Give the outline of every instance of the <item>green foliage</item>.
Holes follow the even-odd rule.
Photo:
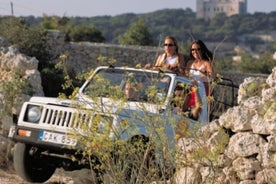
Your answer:
[[[242,60],[240,63],[240,68],[241,72],[248,73],[258,73],[269,74],[272,72],[272,68],[275,67],[275,61],[272,57],[271,54],[265,53],[264,55],[263,53],[259,59],[253,58],[253,57],[248,55],[244,55],[242,56]]]
[[[70,36],[71,40],[76,42],[81,41],[99,42],[104,42],[105,40],[105,38],[103,37],[101,32],[93,26],[83,25],[78,25],[80,26],[75,26],[71,29],[69,33],[69,38]]]
[[[57,29],[58,27],[58,17],[51,16],[53,17],[44,16],[42,21],[41,24],[44,29]]]
[[[64,83],[64,76],[62,71],[58,69],[55,69],[54,64],[50,65],[49,65],[41,70],[42,78],[42,84],[45,96],[51,97],[55,97],[59,95],[57,94],[63,90],[61,85]],[[53,83],[53,79],[55,79],[54,84]]]
[[[249,96],[261,96],[262,92],[263,89],[267,87],[267,85],[264,81],[264,83],[260,83],[255,81],[253,82],[251,82],[247,87],[242,89],[243,90],[245,90],[248,97]]]
[[[129,120],[122,120],[121,124],[121,128],[127,131],[132,130],[128,133],[134,135],[139,132],[138,122],[142,121],[147,128],[150,135],[151,135],[150,139],[144,136],[135,136],[131,139],[127,141],[120,140],[119,130],[115,129],[111,124],[111,120],[106,115],[112,112],[107,112],[104,116],[98,115],[93,116],[94,111],[92,114],[93,118],[92,126],[88,127],[86,123],[80,120],[81,129],[82,129],[86,136],[81,135],[77,132],[73,137],[78,139],[84,147],[83,150],[82,155],[87,156],[92,158],[96,157],[97,161],[91,159],[91,169],[95,170],[100,173],[99,178],[103,180],[104,173],[108,175],[112,183],[135,183],[138,181],[143,181],[143,183],[150,183],[158,179],[160,181],[166,181],[165,175],[172,172],[171,167],[162,162],[158,168],[154,161],[154,158],[169,160],[174,160],[172,157],[172,150],[168,150],[166,143],[167,142],[164,130],[164,119],[156,117],[151,117],[146,113],[144,117],[140,117],[137,113],[132,114]],[[99,132],[99,124],[105,124],[105,128]],[[116,104],[121,108],[124,104]],[[156,149],[160,150],[160,153],[155,152]],[[112,132],[114,139],[110,136]]]
[[[56,86],[64,81],[59,80],[59,75],[52,65],[50,61],[51,60],[51,56],[49,52],[49,47],[46,40],[46,32],[38,26],[34,27],[27,26],[25,20],[21,18],[10,17],[6,17],[1,20],[0,35],[8,39],[11,44],[12,44],[22,53],[29,56],[36,57],[39,61],[38,69],[41,73],[42,85],[44,89],[45,96],[56,96],[61,89]],[[57,85],[52,85],[53,78],[58,79],[55,81]]]
[[[112,17],[108,16],[102,16],[92,17],[85,20],[78,17],[78,22],[82,21],[82,24],[92,24],[102,30],[107,42],[114,42],[118,34],[123,34],[130,24],[138,19],[144,19],[148,29],[152,36],[154,45],[158,44],[159,35],[175,35],[181,43],[193,39],[190,33],[192,33],[195,38],[199,38],[208,41],[220,41],[226,37],[228,41],[238,42],[240,36],[247,33],[252,33],[252,30],[264,32],[268,33],[270,31],[275,30],[276,21],[274,12],[268,13],[256,13],[252,15],[235,15],[227,18],[225,15],[219,15],[214,19],[206,21],[202,19],[197,19],[196,14],[189,9],[165,9],[145,14],[125,14]],[[108,31],[112,29],[112,32]]]
[[[11,78],[13,80],[3,80],[2,85],[1,83],[1,88],[3,96],[3,106],[0,111],[0,116],[3,116],[3,114],[13,115],[12,109],[15,103],[17,98],[18,98],[18,94],[23,94],[30,95],[30,97],[33,93],[32,88],[29,83],[25,78],[23,78],[19,71],[12,71],[11,74],[12,75]]]
[[[8,39],[11,44],[12,44],[22,53],[29,56],[36,57],[39,61],[38,69],[41,73],[42,83],[43,88],[46,96],[58,96],[58,94],[62,89],[61,84],[64,83],[64,74],[61,69],[55,68],[54,63],[50,60],[55,59],[51,55],[49,50],[49,46],[47,43],[47,38],[45,29],[40,26],[33,27],[26,25],[25,19],[12,17],[6,17],[2,19],[1,18],[0,35]],[[58,21],[57,17],[44,17],[44,26],[50,29],[58,26],[62,26],[66,25],[67,21],[65,18]],[[54,24],[54,27],[48,27],[45,25],[50,25]],[[54,78],[55,80],[55,85],[52,84]]]
[[[216,70],[217,71],[234,71],[235,65],[233,62],[232,58],[230,56],[229,58],[221,59],[222,60],[217,60],[212,63],[214,63],[214,67]]]
[[[249,54],[245,54],[241,55],[241,61],[235,61],[230,57],[224,59],[218,60],[214,62],[214,68],[218,71],[229,71],[245,73],[251,73],[270,74],[272,71],[273,67],[275,67],[275,61],[272,57],[272,53],[263,53],[265,54],[260,54],[260,58],[255,58]]]
[[[87,74],[86,73],[82,74],[81,73],[76,76],[68,71],[67,67],[67,63],[68,54],[61,54],[57,63],[56,64],[52,64],[52,68],[45,68],[44,67],[43,72],[49,74],[46,76],[54,76],[56,80],[56,81],[55,85],[51,85],[47,86],[49,88],[45,89],[48,91],[49,95],[53,95],[61,97],[67,98],[68,96],[73,97],[78,88],[85,80],[87,76]],[[46,78],[45,80],[49,82],[53,79],[50,78]]]
[[[44,16],[41,21],[39,26],[46,30],[56,29],[61,31],[62,32],[66,33],[67,30],[68,32],[68,29],[71,29],[73,24],[71,19],[70,19],[66,17],[49,16]]]
[[[104,176],[108,175],[109,179],[114,183],[137,183],[138,181],[144,183],[150,183],[157,180],[162,181],[167,181],[166,177],[173,172],[175,157],[174,159],[175,150],[169,149],[168,144],[175,141],[169,139],[165,135],[165,127],[174,122],[172,118],[169,123],[165,119],[166,115],[161,116],[158,114],[154,116],[146,110],[146,106],[141,104],[136,111],[124,111],[126,99],[123,95],[122,89],[117,89],[111,85],[100,75],[92,81],[95,82],[90,82],[85,93],[95,103],[87,102],[84,106],[94,107],[89,110],[84,110],[80,107],[78,108],[80,112],[88,117],[93,117],[92,122],[88,124],[87,119],[77,116],[75,121],[80,129],[73,131],[73,137],[78,139],[82,146],[82,148],[79,153],[84,157],[88,157],[91,168],[98,173],[97,179],[104,180]],[[104,108],[101,100],[98,94],[103,97],[108,90],[108,98],[113,101]],[[146,127],[148,136],[139,134],[139,128]],[[121,119],[116,128],[112,123],[115,116]],[[122,140],[122,132],[126,137],[133,135],[127,140]],[[162,160],[157,167],[155,159]],[[115,112],[112,107],[119,108]],[[148,91],[148,94],[155,94],[153,92]],[[107,58],[101,58],[104,60],[110,60]],[[72,84],[70,78],[68,84]],[[74,161],[78,158],[71,158]],[[155,151],[160,149],[160,153]],[[63,60],[67,58],[62,56]],[[167,166],[169,162],[171,165]],[[85,74],[84,76],[89,76]],[[156,91],[156,89],[151,90]]]
[[[205,20],[196,18],[196,13],[190,9],[165,9],[143,14],[137,14],[129,13],[113,16],[80,17],[74,17],[69,19],[72,20],[72,25],[93,25],[99,29],[106,40],[106,42],[113,43],[118,43],[118,35],[123,35],[128,28],[129,30],[129,25],[140,19],[144,20],[149,32],[152,36],[152,43],[157,46],[160,35],[173,35],[177,38],[179,42],[185,42],[195,38],[199,38],[205,41],[220,41],[225,38],[229,41],[238,42],[241,35],[248,34],[252,34],[252,30],[265,33],[268,33],[276,29],[276,12],[264,13],[259,13],[243,15],[235,15],[228,17],[222,14],[218,15],[215,19],[205,21]],[[38,24],[32,17],[28,17],[30,24]],[[251,45],[255,43],[247,43]]]
[[[42,62],[49,59],[48,45],[46,41],[46,32],[38,27],[32,27],[28,26],[25,24],[25,20],[21,18],[10,17],[6,17],[1,20],[0,31],[0,35],[5,38],[8,39],[11,44],[15,45],[16,48],[22,53],[26,54],[26,55],[35,57]]]
[[[276,42],[272,42],[270,43],[269,44],[267,49],[269,50],[267,51],[275,52],[276,48]]]
[[[133,23],[130,27],[123,35],[119,36],[119,43],[123,45],[152,45],[151,36],[146,26],[144,21],[140,19],[139,21]]]

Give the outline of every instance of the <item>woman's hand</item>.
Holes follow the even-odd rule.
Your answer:
[[[144,68],[148,69],[151,68],[151,64],[149,63],[147,64],[146,64]]]

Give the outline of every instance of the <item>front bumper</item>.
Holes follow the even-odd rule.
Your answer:
[[[8,137],[15,141],[16,142],[20,142],[40,147],[47,148],[66,149],[70,149],[70,150],[74,149],[78,149],[80,147],[77,140],[61,132],[53,131],[46,131],[41,129],[19,126],[11,126],[10,128]]]

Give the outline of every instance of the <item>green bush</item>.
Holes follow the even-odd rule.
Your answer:
[[[47,43],[46,36],[46,31],[38,27],[31,27],[27,25],[26,26],[25,20],[21,18],[10,17],[6,17],[1,19],[0,30],[0,34],[3,38],[4,37],[22,53],[29,56],[36,57],[40,62],[44,62],[50,59],[49,47]]]
[[[78,25],[80,26],[75,26],[71,29],[69,31],[69,36],[72,41],[77,42],[81,41],[98,42],[104,42],[105,40],[105,39],[102,35],[102,33],[93,26],[83,25]]]
[[[18,96],[18,94],[24,94],[29,95],[31,96],[34,92],[29,82],[21,75],[19,74],[22,72],[16,71],[12,71],[11,74],[11,79],[13,80],[4,80],[2,84],[1,85],[1,89],[3,96],[3,106],[0,111],[0,116],[2,117],[4,114],[12,116],[13,112],[12,113],[12,109],[16,101],[16,99]]]
[[[0,36],[4,37],[22,53],[29,56],[34,57],[39,60],[38,69],[41,74],[42,84],[44,91],[45,96],[58,96],[58,94],[62,89],[61,85],[64,81],[64,77],[62,71],[54,67],[52,60],[56,59],[50,54],[49,46],[47,42],[47,31],[41,27],[31,27],[26,24],[25,20],[21,18],[11,17],[6,17],[1,19],[0,30]],[[55,79],[55,85],[51,82]]]
[[[143,46],[152,45],[152,39],[150,34],[143,20],[139,20],[139,21],[132,23],[130,27],[124,34],[119,36],[119,43],[123,45],[141,45]]]

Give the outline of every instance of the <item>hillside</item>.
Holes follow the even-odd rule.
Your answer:
[[[108,43],[118,43],[118,36],[124,33],[132,23],[140,19],[144,20],[153,38],[153,45],[158,45],[160,36],[169,35],[173,35],[177,37],[179,41],[185,43],[190,40],[195,38],[199,38],[205,41],[220,42],[223,40],[227,41],[231,41],[236,43],[242,41],[241,36],[256,33],[267,34],[276,30],[276,11],[268,13],[262,13],[258,12],[253,14],[241,15],[235,15],[227,18],[224,14],[220,14],[213,19],[206,21],[202,19],[196,19],[196,13],[188,8],[186,9],[164,9],[152,12],[141,14],[128,13],[114,16],[79,17],[55,17],[61,22],[58,24],[63,24],[69,19],[71,25],[93,25],[103,33],[103,35]],[[25,17],[27,24],[35,26],[48,19],[47,18],[28,16],[30,17]],[[263,42],[260,38],[256,37],[251,38],[249,37],[244,40],[249,44],[254,44]]]
[[[131,14],[131,13],[114,16],[80,17],[74,17],[70,18],[76,24],[90,24],[96,26],[103,34],[107,42],[112,43],[117,43],[118,41],[117,37],[128,29],[131,24],[139,19],[143,19],[145,22],[152,36],[154,45],[158,45],[160,37],[164,37],[166,35],[175,35],[179,41],[185,43],[190,40],[195,38],[199,38],[205,41],[211,42],[220,42],[223,40],[227,42],[231,41],[237,43],[242,41],[241,36],[258,32],[259,33],[266,34],[276,30],[276,12],[267,13],[259,13],[244,15],[236,15],[229,17],[227,17],[223,14],[217,16],[213,19],[208,21],[201,19],[196,19],[196,13],[189,9],[165,9],[142,14]],[[249,37],[244,41],[248,44],[254,44],[264,42],[259,38],[255,37],[251,38]]]

